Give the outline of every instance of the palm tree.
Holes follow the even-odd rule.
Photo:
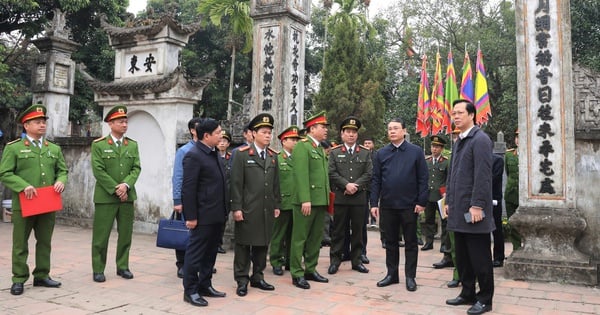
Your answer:
[[[230,120],[232,115],[232,103],[236,54],[239,45],[243,39],[245,43],[242,52],[247,53],[252,50],[252,43],[253,21],[250,15],[250,0],[204,0],[199,3],[198,12],[205,17],[208,17],[208,22],[204,19],[203,23],[209,22],[218,27],[222,27],[222,22],[224,18],[226,25],[230,32],[227,48],[231,50],[231,62],[230,81],[227,112],[227,120]]]

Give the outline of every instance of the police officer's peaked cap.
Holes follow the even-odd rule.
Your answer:
[[[38,118],[42,118],[49,119],[46,115],[47,111],[46,107],[41,104],[34,104],[29,107],[22,112],[17,118],[18,121],[22,124],[26,122],[27,121]]]
[[[252,130],[257,130],[262,127],[266,127],[273,128],[274,124],[274,117],[267,113],[262,113],[260,114],[259,114],[251,120],[249,124],[249,128]]]
[[[108,122],[115,119],[122,118],[127,118],[127,109],[125,106],[121,105],[117,105],[110,109],[106,115],[104,119],[104,122]]]
[[[347,128],[356,129],[356,130],[360,129],[361,125],[362,125],[359,119],[353,116],[350,116],[345,119],[344,119],[340,125],[340,130],[343,130]]]
[[[443,138],[437,135],[435,135],[430,137],[431,143],[432,145],[436,145],[445,146],[446,142],[447,141]]]
[[[330,125],[328,124],[326,116],[325,111],[322,111],[316,114],[317,115],[312,116],[303,122],[304,128],[307,129],[312,126],[317,124]]]
[[[222,134],[222,138],[227,139],[230,143],[232,140],[232,138],[230,132],[224,129],[223,129],[221,133]]]
[[[293,125],[284,130],[278,135],[278,139],[281,140],[283,140],[287,138],[300,138],[299,132],[299,128],[297,126]]]

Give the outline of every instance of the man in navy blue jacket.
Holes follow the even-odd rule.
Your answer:
[[[371,213],[376,217],[381,216],[380,225],[386,232],[386,238],[385,242],[387,275],[376,285],[382,287],[399,282],[398,268],[399,264],[399,230],[401,226],[405,242],[405,267],[406,287],[408,291],[414,291],[418,288],[415,279],[416,273],[418,250],[416,230],[417,226],[417,215],[424,211],[428,200],[428,170],[425,158],[424,152],[420,147],[405,141],[406,126],[402,119],[396,117],[388,125],[388,137],[391,143],[377,151],[373,160],[373,174],[371,188],[370,202],[372,206]]]

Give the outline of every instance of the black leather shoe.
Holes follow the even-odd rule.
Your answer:
[[[24,288],[23,283],[13,283],[11,287],[10,292],[13,295],[20,295],[24,292]]]
[[[455,288],[459,286],[460,285],[460,281],[458,280],[454,280],[454,279],[452,280],[447,283],[447,287],[450,288]]]
[[[440,248],[440,253],[450,253],[450,250],[447,249],[445,245],[442,244]]]
[[[445,258],[443,258],[440,262],[434,263],[433,266],[436,269],[441,269],[447,267],[454,267],[454,265],[452,261]]]
[[[432,242],[428,242],[424,244],[421,248],[422,251],[432,250],[433,248],[433,244]]]
[[[460,305],[470,305],[475,303],[475,300],[471,299],[467,299],[462,297],[463,296],[458,296],[455,298],[446,300],[446,304],[449,305],[457,306]]]
[[[303,289],[310,289],[310,285],[306,280],[304,277],[299,277],[297,278],[293,278],[293,284],[297,287]]]
[[[327,247],[331,246],[331,240],[329,239],[324,239],[323,241],[322,239],[321,246],[322,247]]]
[[[94,272],[93,275],[93,281],[98,282],[105,282],[106,280],[104,273],[101,272],[97,273]]]
[[[277,267],[273,267],[273,272],[275,275],[282,276],[284,273],[283,269],[281,269],[283,268],[279,266]]]
[[[33,286],[39,286],[53,288],[57,288],[61,286],[61,283],[57,281],[50,279],[52,278],[49,278],[45,279],[34,279],[33,284]]]
[[[236,290],[236,294],[241,297],[246,296],[247,294],[247,283],[238,283],[237,289]]]
[[[362,263],[355,266],[352,266],[352,270],[355,270],[361,273],[367,273],[369,272],[369,268],[368,270]]]
[[[183,298],[184,302],[190,303],[191,305],[196,306],[202,307],[203,306],[207,306],[208,304],[208,302],[202,297],[199,294],[195,293],[197,294],[188,295],[184,293],[184,297]]]
[[[398,246],[401,247],[405,247],[405,243],[401,241],[399,241]]]
[[[406,289],[409,291],[413,292],[417,290],[417,285],[415,279],[416,278],[406,278]]]
[[[397,276],[386,275],[381,281],[377,282],[377,286],[380,287],[385,287],[390,285],[399,283],[399,280]]]
[[[482,304],[481,302],[477,301],[474,305],[467,310],[467,314],[472,315],[477,315],[482,314],[488,312],[492,310],[492,305],[487,304]]]
[[[305,277],[304,277],[306,280],[324,283],[328,283],[328,279],[322,276],[316,271],[312,273],[305,273]]]
[[[197,292],[200,296],[213,297],[225,297],[227,293],[218,291],[211,286],[207,287],[209,288],[201,289]]]
[[[218,246],[217,251],[217,252],[221,254],[225,254],[226,252],[226,251],[222,246]]]
[[[183,268],[178,268],[177,272],[177,276],[178,278],[182,278],[184,277],[184,273]]]
[[[494,260],[493,263],[493,267],[503,267],[503,261],[498,260]]]
[[[361,254],[360,259],[363,264],[369,264],[370,262],[370,261],[367,257],[366,255],[362,255]]]
[[[422,239],[418,239],[417,242],[418,245],[420,246],[424,245],[424,243]]]
[[[274,286],[268,283],[263,279],[256,282],[251,282],[251,287],[258,288],[262,290],[271,291],[272,291],[276,288]]]
[[[123,270],[117,270],[117,275],[120,276],[125,279],[133,279],[134,276],[133,275],[130,271],[131,270],[125,269],[121,269]]]
[[[332,275],[337,273],[337,272],[339,269],[339,265],[337,264],[333,264],[329,266],[328,270],[328,274]]]

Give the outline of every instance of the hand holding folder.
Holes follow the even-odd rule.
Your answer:
[[[62,209],[62,199],[61,194],[55,191],[54,186],[36,187],[37,195],[34,194],[33,198],[29,199],[25,196],[25,192],[19,192],[19,199],[21,207],[22,216],[25,217],[41,214],[58,211]]]

